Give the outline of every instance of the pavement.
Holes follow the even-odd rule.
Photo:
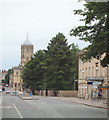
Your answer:
[[[36,96],[35,98],[34,96],[27,93],[24,93],[20,91],[17,91],[17,96],[22,99],[25,100],[38,100],[40,99]]]
[[[100,108],[108,109],[107,104],[107,100],[105,99],[97,100],[99,99],[89,99],[87,100],[82,98],[74,97],[60,97],[61,99],[65,101],[77,103],[89,106]]]
[[[87,99],[87,100],[82,98],[74,97],[52,97],[58,99],[62,99],[64,101],[77,103],[89,106],[100,108],[109,109],[109,107],[107,107],[107,99],[100,99],[102,100],[94,99]],[[39,99],[38,96],[34,95],[35,96],[31,96],[27,93],[24,93],[19,91],[18,94],[19,97],[24,100],[38,100]]]

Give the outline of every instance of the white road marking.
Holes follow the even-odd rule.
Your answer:
[[[23,118],[21,114],[15,105],[13,104],[14,107],[18,113],[21,119],[22,118]]]
[[[12,108],[12,106],[0,106],[0,110],[2,108],[3,109],[4,108],[9,109],[7,108]]]

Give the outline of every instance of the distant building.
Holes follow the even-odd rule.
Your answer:
[[[34,48],[30,41],[28,39],[28,34],[27,37],[26,41],[24,41],[24,42],[21,46],[21,58],[20,65],[13,67],[13,86],[15,89],[15,83],[16,85],[16,89],[18,90],[22,90],[23,79],[22,81],[21,76],[21,71],[23,66],[30,60],[31,60],[32,55],[33,57],[33,52]]]
[[[30,59],[31,61],[31,57],[33,56],[33,50],[34,50],[33,46],[28,39],[28,35],[27,37],[27,39],[23,44],[22,46],[21,44],[21,66],[24,66],[26,62],[27,63]]]
[[[80,52],[79,55],[79,64],[78,71],[79,75],[77,76],[79,76],[78,81],[78,97],[82,97],[87,98],[96,97],[98,93],[97,93],[100,89],[102,90],[103,97],[106,98],[107,96],[107,90],[105,89],[101,89],[104,86],[105,86],[109,85],[109,65],[106,67],[102,67],[100,64],[100,60],[94,59],[94,58],[90,60],[92,61],[88,62],[83,62],[81,58],[84,54],[86,52],[82,51],[84,52]],[[101,59],[106,55],[104,54],[103,54]],[[92,95],[93,92],[93,97]]]
[[[2,80],[4,80],[7,73],[7,71],[5,70],[0,70],[0,82],[1,84]]]

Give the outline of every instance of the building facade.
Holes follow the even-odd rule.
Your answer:
[[[21,46],[21,60],[19,66],[17,66],[13,67],[13,88],[17,90],[22,90],[23,80],[21,78],[21,72],[24,65],[30,60],[31,60],[31,56],[32,57],[34,52],[34,48],[30,41],[28,39],[28,34],[27,37],[26,41],[24,41],[24,42]]]
[[[24,66],[26,62],[27,63],[30,59],[31,61],[31,57],[33,56],[33,49],[34,51],[33,46],[28,39],[28,36],[27,39],[23,44],[22,46],[21,44],[21,66]]]
[[[84,54],[84,52],[80,52],[82,53],[79,53],[79,61],[78,65],[79,63],[78,74],[79,74],[78,77],[79,75],[78,82],[78,97],[89,98],[93,98],[91,97],[96,98],[100,89],[101,90],[102,90],[102,94],[105,99],[107,96],[107,89],[101,89],[103,85],[104,86],[105,86],[109,85],[109,66],[105,67],[102,67],[100,64],[100,60],[94,59],[94,58],[89,62],[83,62],[81,58]],[[102,58],[106,55],[104,54],[103,53]]]

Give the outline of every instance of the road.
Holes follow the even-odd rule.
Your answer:
[[[0,111],[2,108],[2,118],[106,118],[107,116],[107,111],[105,109],[92,107],[87,106],[75,103],[71,103],[66,101],[64,101],[55,97],[41,97],[37,96],[35,97],[40,99],[36,100],[24,100],[18,97],[19,96],[13,96],[12,94],[8,94],[4,93],[2,95],[2,106],[0,107]],[[5,88],[8,89],[10,88]]]
[[[1,120],[2,116],[2,108],[1,110],[2,102],[2,93],[0,93],[0,120]],[[2,89],[1,85],[0,84],[0,89]]]

